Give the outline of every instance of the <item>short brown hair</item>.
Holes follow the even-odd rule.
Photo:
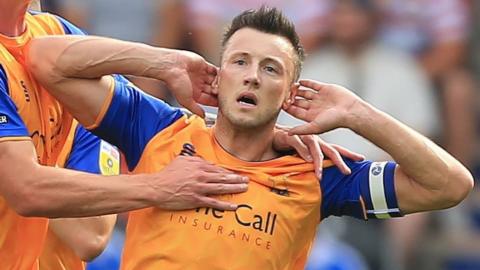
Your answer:
[[[228,41],[235,32],[243,28],[251,28],[266,33],[282,36],[289,40],[293,47],[296,53],[295,68],[295,72],[294,76],[295,82],[299,78],[304,58],[304,50],[300,43],[299,37],[295,30],[295,26],[281,11],[276,8],[272,8],[264,6],[256,10],[248,10],[243,12],[234,18],[224,34],[222,42],[222,46],[224,49]]]

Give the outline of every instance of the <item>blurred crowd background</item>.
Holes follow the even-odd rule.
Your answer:
[[[43,9],[64,17],[91,34],[142,42],[158,46],[193,50],[215,64],[219,63],[221,37],[225,26],[234,16],[244,10],[259,7],[263,4],[280,8],[295,24],[307,54],[302,77],[346,86],[367,101],[419,131],[444,147],[470,168],[477,177],[480,173],[480,156],[477,151],[480,139],[478,128],[479,119],[480,37],[480,1],[466,0],[224,0],[42,0]],[[451,210],[412,215],[401,219],[384,221],[360,221],[349,218],[330,218],[320,225],[317,239],[307,269],[312,270],[339,270],[354,269],[405,270],[416,269],[427,270],[480,269],[480,194],[477,187],[468,200]],[[339,144],[366,155],[368,159],[379,160],[389,159],[387,154],[351,132],[344,130],[338,130],[321,135],[329,142]],[[122,246],[125,219],[120,219],[116,232],[107,250],[93,263],[89,265],[89,269],[117,269]],[[152,92],[162,93],[167,101],[174,102],[160,82],[139,78],[132,78],[140,87]],[[299,121],[283,113],[278,122],[285,125],[299,125]]]

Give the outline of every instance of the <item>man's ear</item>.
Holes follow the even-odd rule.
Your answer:
[[[218,95],[218,91],[219,79],[219,71],[218,71],[216,76],[213,82],[212,83],[212,92],[214,95]]]
[[[291,87],[288,95],[284,101],[282,106],[283,110],[285,110],[289,108],[294,102],[300,85],[299,83],[293,83]]]

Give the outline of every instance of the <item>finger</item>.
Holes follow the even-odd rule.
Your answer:
[[[276,124],[275,127],[276,129],[287,132],[290,128],[290,127],[284,125]]]
[[[187,166],[194,166],[199,169],[203,171],[208,172],[218,173],[235,174],[231,171],[225,168],[219,166],[213,163],[198,156],[178,156],[177,159],[182,159],[187,160],[193,164],[187,164]]]
[[[203,118],[205,117],[205,113],[203,109],[202,109],[193,99],[187,103],[183,104],[180,105],[182,105],[187,109],[191,111],[193,113]]]
[[[296,106],[304,109],[307,110],[310,108],[311,102],[305,99],[295,99],[294,103],[290,106],[294,105]]]
[[[201,170],[208,173],[212,173],[230,175],[236,175],[233,171],[229,170],[218,165],[212,163],[200,157],[193,157],[195,158],[199,160],[200,161],[196,161],[202,163],[202,165],[198,167]]]
[[[361,161],[366,159],[364,155],[351,151],[341,146],[335,144],[331,144],[331,146],[337,150],[340,154],[342,156],[346,157],[355,161]]]
[[[294,148],[301,158],[308,162],[312,162],[313,161],[312,156],[311,156],[307,146],[303,143],[299,136],[295,135],[291,136],[288,136],[287,139],[287,144]]]
[[[211,85],[214,81],[216,77],[216,75],[212,74],[207,74],[207,76],[205,76],[204,83],[208,85]]]
[[[215,106],[215,108],[218,104],[217,94],[213,91],[213,89],[211,85],[204,85],[201,89],[200,93],[194,98],[197,103],[208,106]]]
[[[322,132],[316,124],[312,123],[306,123],[306,124],[298,126],[295,127],[289,130],[289,135],[302,135],[317,134],[322,133]]]
[[[202,184],[198,186],[201,188],[203,194],[208,195],[220,195],[231,194],[240,193],[244,192],[248,190],[248,185],[244,183],[240,184],[225,184],[215,183],[212,183],[208,184]]]
[[[316,175],[319,180],[321,180],[322,173],[323,171],[323,165],[324,155],[320,147],[320,139],[315,135],[310,135],[306,136],[301,136],[302,141],[303,141],[308,148],[308,150],[313,159],[314,166]]]
[[[347,175],[351,174],[351,170],[350,169],[346,164],[338,151],[329,144],[325,142],[322,140],[320,140],[321,144],[320,143],[322,151],[325,155],[327,157],[331,160],[334,165],[338,167],[343,174]]]
[[[294,105],[296,104],[291,104],[285,111],[289,114],[292,115],[292,116],[302,120],[305,120],[307,115],[307,110],[301,107]]]
[[[220,210],[233,211],[234,211],[238,208],[237,204],[219,200],[214,198],[208,197],[203,197],[199,199],[200,201],[200,205],[198,206],[204,207],[208,207]]]
[[[312,100],[316,94],[316,93],[311,90],[307,90],[299,89],[296,95],[296,97],[303,97],[303,98],[308,100]]]
[[[205,172],[210,173],[220,174],[231,175],[236,175],[234,172],[227,169],[214,164],[204,164],[204,165],[199,167],[199,169]]]
[[[218,68],[214,65],[208,62],[207,61],[207,66],[206,70],[209,75],[211,75],[216,76],[218,72]]]
[[[300,80],[299,83],[300,85],[317,91],[321,91],[324,88],[330,85],[325,83],[324,83],[308,79],[302,79],[304,80]]]
[[[204,177],[204,182],[208,183],[212,183],[233,184],[246,184],[250,181],[248,177],[236,174],[215,173],[209,173]]]
[[[199,104],[214,107],[218,107],[218,99],[216,95],[211,95],[203,93],[198,98],[197,100],[196,100]]]

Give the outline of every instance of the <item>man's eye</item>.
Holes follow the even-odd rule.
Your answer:
[[[265,66],[265,70],[270,73],[277,73],[277,71],[274,67],[270,66]]]
[[[241,59],[238,60],[235,60],[234,63],[239,65],[243,65],[247,63],[243,60]]]

